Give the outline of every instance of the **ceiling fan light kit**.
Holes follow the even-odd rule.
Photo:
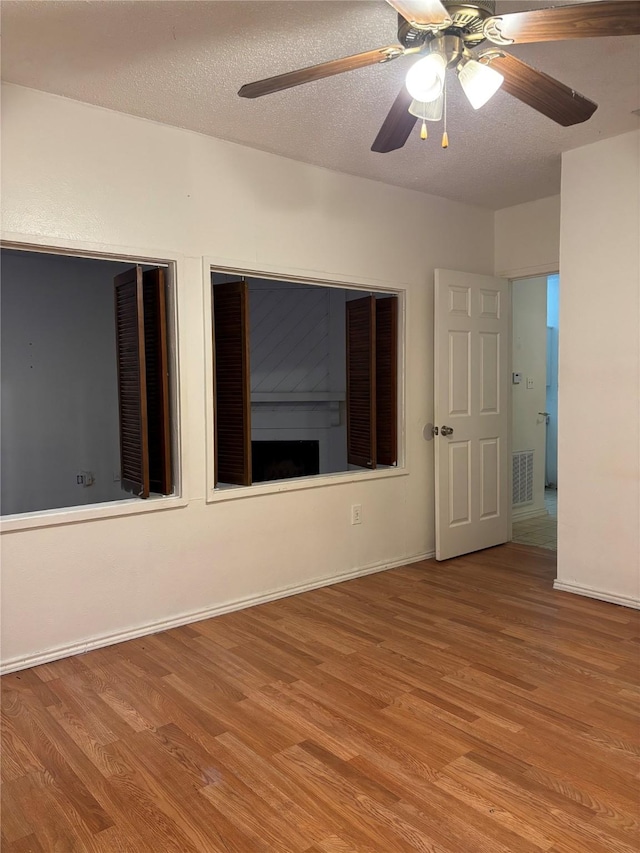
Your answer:
[[[424,121],[432,121],[436,122],[441,120],[443,114],[444,94],[442,93],[438,98],[430,102],[422,102],[415,100],[412,101],[408,109],[409,113],[418,118]]]
[[[501,46],[586,38],[640,35],[640,0],[600,0],[534,10],[495,15],[495,0],[471,0],[467,2],[446,0],[386,0],[398,13],[397,44],[290,72],[242,86],[238,94],[244,98],[254,98],[347,71],[418,54],[422,55],[409,70],[406,83],[396,98],[372,146],[373,152],[386,153],[401,148],[407,141],[417,120],[422,119],[422,137],[426,138],[426,121],[438,121],[446,100],[445,79],[447,68],[455,68],[465,95],[474,109],[482,108],[501,86],[503,91],[564,127],[588,121],[598,106],[584,96],[512,55],[493,48],[476,53],[476,48],[486,41]]]
[[[459,68],[458,77],[465,95],[475,111],[485,105],[498,90],[504,82],[504,76],[488,65],[484,65],[474,59],[469,59]]]
[[[438,51],[433,51],[413,64],[406,75],[406,87],[413,100],[424,103],[428,103],[438,99],[441,95],[443,90],[445,73],[447,65],[446,59]]]
[[[455,69],[462,88],[473,109],[477,110],[486,104],[504,82],[504,76],[487,64],[481,64],[466,46],[462,38],[458,35],[435,33],[425,45],[424,49],[427,55],[417,60],[408,71],[405,85],[413,100],[408,108],[410,114],[423,120],[421,138],[426,140],[427,134],[424,121],[440,121],[443,112],[445,72],[449,68]]]

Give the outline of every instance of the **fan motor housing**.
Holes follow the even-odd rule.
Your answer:
[[[478,45],[484,40],[483,25],[484,20],[495,13],[495,0],[476,0],[472,3],[451,1],[444,0],[444,4],[452,19],[452,23],[448,28],[439,31],[447,34],[459,36],[464,42],[466,46],[473,47]],[[415,28],[402,16],[398,14],[398,39],[405,48],[419,47],[434,36],[429,30]]]
[[[486,17],[495,15],[496,0],[476,0],[472,3],[458,2],[455,0],[444,0],[443,4],[451,14],[454,9],[459,9],[476,10],[480,12],[484,12]]]

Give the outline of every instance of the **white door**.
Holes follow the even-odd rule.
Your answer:
[[[447,270],[436,270],[434,331],[435,343],[435,424],[439,433],[434,436],[436,496],[436,559],[443,560],[505,542],[509,537],[510,485],[508,459],[508,385],[510,314],[508,281],[502,279]]]

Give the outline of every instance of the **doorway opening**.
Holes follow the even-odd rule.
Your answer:
[[[557,498],[558,370],[559,304],[559,276],[555,274],[512,281],[513,340],[512,355],[512,511],[513,526],[512,541],[557,551]]]

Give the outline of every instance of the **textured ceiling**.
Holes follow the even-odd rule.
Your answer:
[[[640,36],[516,46],[510,52],[595,100],[600,106],[590,121],[565,129],[500,91],[480,112],[472,111],[455,80],[449,80],[449,150],[440,149],[438,125],[425,144],[420,141],[417,127],[403,150],[387,154],[371,153],[370,146],[403,81],[410,58],[354,71],[252,101],[236,97],[242,83],[396,42],[396,14],[383,0],[347,2],[332,0],[184,2],[177,0],[18,2],[4,0],[2,7],[4,80],[240,143],[343,172],[495,209],[560,192],[560,152],[640,127],[639,118],[630,113],[640,107]],[[511,1],[498,3],[498,11],[512,11],[552,4]]]

